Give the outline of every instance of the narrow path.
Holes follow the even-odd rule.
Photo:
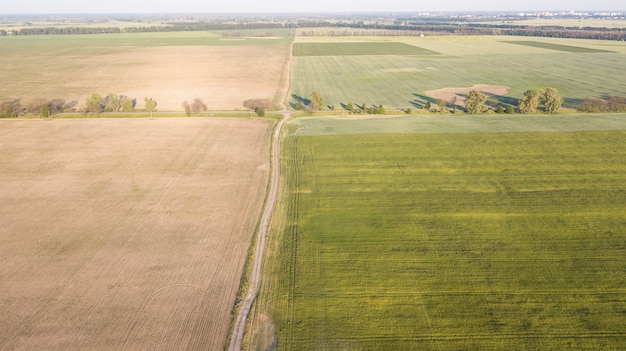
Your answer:
[[[281,101],[282,109],[281,113],[283,117],[276,126],[273,136],[272,153],[271,152],[272,173],[270,186],[257,235],[257,241],[255,251],[252,271],[249,288],[244,299],[236,320],[229,347],[229,351],[240,351],[248,316],[253,303],[259,291],[261,278],[261,271],[267,236],[270,228],[270,224],[278,194],[280,174],[280,164],[279,155],[280,137],[283,125],[291,118],[291,111],[288,110],[286,105],[287,97],[290,87],[290,76],[293,41],[289,51],[289,59],[287,67],[286,80],[286,84]]]

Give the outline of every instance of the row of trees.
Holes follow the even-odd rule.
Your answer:
[[[397,21],[393,24],[354,22],[336,22],[320,21],[316,23],[300,23],[301,28],[311,27],[354,28],[371,30],[403,32],[407,31],[440,35],[444,34],[465,35],[492,35],[525,36],[605,40],[612,40],[621,41],[626,40],[626,28],[600,28],[590,27],[580,28],[556,26],[535,26],[503,24],[465,23],[457,21],[451,21],[448,17],[439,19],[430,19],[423,21]],[[326,31],[324,35],[329,35],[330,31]],[[335,33],[342,33],[338,29]]]
[[[544,111],[550,114],[555,112],[561,108],[563,100],[558,94],[557,89],[550,87],[540,90],[529,90],[525,91],[522,98],[519,102],[517,108],[517,112],[522,113],[532,113],[536,112],[541,103]],[[469,114],[477,114],[486,112],[489,108],[485,105],[487,98],[484,94],[477,90],[473,90],[469,92],[466,102],[466,109]],[[508,105],[506,110],[502,110],[501,106],[497,112],[503,112],[510,113],[514,112],[512,106]]]
[[[136,99],[123,95],[119,95],[111,93],[104,97],[98,93],[94,93],[87,98],[85,102],[85,113],[94,114],[99,114],[103,112],[134,112],[136,105]]]
[[[537,109],[541,100],[544,107],[544,111],[550,114],[555,112],[561,108],[563,100],[558,94],[557,89],[549,87],[540,91],[536,90],[527,90],[524,94],[518,105],[518,111],[521,113],[534,113]]]
[[[35,99],[27,103],[23,104],[20,99],[0,103],[0,118],[11,118],[28,115],[28,114],[39,117],[50,117],[63,112],[74,112],[78,101],[67,102],[62,99],[54,99],[50,100],[39,98],[41,99]]]
[[[586,112],[626,112],[626,97],[611,97],[607,99],[591,98],[587,97],[583,99],[581,106],[581,111]]]
[[[387,113],[383,105],[372,105],[368,106],[366,103],[362,103],[361,106],[357,106],[355,109],[355,107],[350,101],[349,103],[345,105],[345,110],[350,111],[348,112],[359,114],[359,113],[376,114],[383,114]]]
[[[19,30],[0,30],[0,36],[7,35],[65,35],[88,34],[121,33],[162,32],[200,31],[221,30],[240,30],[263,29],[275,29],[289,27],[288,25],[283,25],[282,23],[270,22],[234,23],[206,22],[185,23],[173,22],[166,25],[151,26],[131,27],[122,28],[116,27],[41,27],[23,28]],[[296,27],[295,22],[291,27]]]

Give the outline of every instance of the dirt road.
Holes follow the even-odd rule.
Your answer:
[[[229,351],[240,351],[248,316],[252,305],[259,291],[261,276],[261,271],[266,241],[270,226],[271,219],[277,198],[279,185],[280,173],[279,147],[280,143],[280,136],[283,126],[291,117],[291,113],[287,108],[287,96],[289,89],[291,58],[291,48],[290,53],[286,76],[287,82],[281,101],[283,118],[277,125],[273,135],[272,152],[271,156],[272,160],[272,173],[270,186],[258,232],[252,271],[249,288],[244,299],[236,320],[229,347]]]

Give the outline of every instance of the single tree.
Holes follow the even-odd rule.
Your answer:
[[[300,101],[298,101],[295,105],[295,109],[299,111],[300,111],[304,109],[304,106],[302,102]]]
[[[436,103],[437,103],[439,110],[440,113],[443,113],[445,111],[446,103],[443,99],[439,98],[441,99],[437,99]]]
[[[41,110],[40,113],[43,118],[48,118],[50,115],[50,107],[48,103],[46,102],[41,106]]]
[[[310,102],[309,105],[309,109],[317,110],[322,109],[322,108],[324,104],[324,100],[320,94],[316,92],[312,92],[309,97]]]
[[[0,118],[11,118],[15,116],[13,112],[13,110],[10,104],[8,103],[0,103]]]
[[[354,109],[354,107],[352,103],[350,101],[346,106],[346,110],[351,111],[355,110]]]
[[[203,101],[203,100],[199,98],[195,98],[191,105],[191,109],[194,114],[201,113],[199,112],[204,112],[208,110],[207,106]]]
[[[455,95],[450,99],[449,104],[451,108],[451,111],[453,114],[456,113],[457,105],[456,107],[457,99],[457,95]]]
[[[157,105],[157,101],[152,98],[145,97],[144,99],[146,112],[147,111],[150,111],[151,115],[152,118],[153,116],[153,112],[155,109]]]
[[[121,102],[121,107],[122,111],[127,112],[133,112],[136,104],[136,100],[126,96],[123,96],[120,98]]]
[[[192,112],[192,110],[190,104],[186,101],[185,100],[182,104],[182,106],[187,116],[191,116]]]
[[[515,112],[513,106],[511,105],[507,105],[504,111],[507,114],[513,114]]]
[[[534,113],[538,107],[539,101],[539,92],[536,90],[528,90],[523,94],[523,98],[520,101],[518,105],[518,109],[520,113]]]
[[[265,109],[267,109],[270,107],[271,103],[269,99],[249,99],[245,101],[244,102],[243,106],[250,109],[254,111],[261,107]]]
[[[483,113],[486,109],[484,105],[486,101],[486,96],[482,93],[476,90],[471,90],[466,101],[466,108],[468,113],[473,114]]]
[[[86,103],[85,112],[88,113],[95,114],[99,114],[103,112],[104,106],[104,100],[102,96],[99,94],[95,93],[93,94],[87,98]]]
[[[541,95],[544,106],[544,110],[549,114],[557,111],[562,106],[563,100],[558,94],[557,89],[550,87],[543,89]]]
[[[424,109],[429,110],[431,109],[431,105],[430,101],[427,101],[424,105]]]
[[[121,102],[120,98],[117,94],[111,93],[109,93],[104,99],[104,104],[105,106],[104,111],[107,112],[119,112],[121,108]]]
[[[51,116],[53,116],[62,112],[63,112],[66,105],[65,100],[56,98],[56,99],[51,100],[49,103],[49,112]]]
[[[265,109],[262,107],[258,107],[255,111],[259,117],[264,117],[265,115]]]

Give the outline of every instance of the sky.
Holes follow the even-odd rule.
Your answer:
[[[55,14],[78,13],[82,14],[101,13],[189,13],[258,12],[272,13],[277,12],[393,12],[485,11],[626,11],[626,1],[622,0],[569,0],[534,0],[514,1],[492,0],[427,0],[316,0],[312,1],[300,0],[228,0],[224,1],[190,0],[109,0],[99,1],[77,0],[25,0],[13,1],[7,0],[0,8],[0,14]]]

